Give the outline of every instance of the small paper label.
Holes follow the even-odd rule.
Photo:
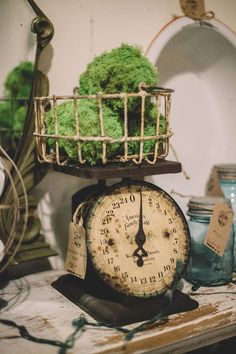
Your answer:
[[[208,247],[214,252],[220,256],[223,256],[228,240],[232,228],[233,214],[232,209],[227,206],[226,204],[222,203],[216,203],[213,212],[208,230],[204,243]]]
[[[213,167],[207,184],[206,191],[206,195],[211,196],[224,196],[223,192],[221,188],[217,171],[215,167]]]
[[[86,243],[85,230],[82,224],[78,223],[71,222],[69,225],[69,238],[67,256],[65,264],[65,270],[66,270],[83,279],[85,278],[87,262],[87,250]]]

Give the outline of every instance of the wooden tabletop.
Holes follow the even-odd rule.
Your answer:
[[[73,349],[68,350],[67,353],[78,353],[82,354],[101,353],[185,353],[191,350],[211,344],[236,335],[236,285],[230,284],[225,286],[206,288],[202,287],[194,293],[191,292],[191,286],[181,280],[179,286],[183,293],[189,294],[191,298],[199,302],[199,307],[193,310],[168,316],[167,322],[155,325],[141,333],[136,334],[130,342],[125,342],[123,334],[105,327],[96,328],[88,326],[76,336],[76,340]],[[50,271],[33,274],[11,281],[5,286],[1,286],[0,299],[8,303],[1,311],[0,319],[7,319],[26,327],[30,334],[37,337],[63,341],[73,332],[72,320],[79,317],[84,312],[50,285],[66,272],[62,271],[50,270]],[[59,347],[34,342],[21,338],[17,329],[0,323],[0,354],[20,353],[35,354],[41,353],[45,354],[54,353],[59,353]],[[89,321],[94,321],[89,315],[84,314]],[[138,324],[126,326],[126,328],[132,328]]]

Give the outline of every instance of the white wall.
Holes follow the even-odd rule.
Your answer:
[[[71,94],[73,89],[78,83],[79,75],[85,70],[87,63],[100,53],[118,46],[123,42],[140,45],[145,52],[152,40],[165,24],[175,16],[181,16],[182,14],[178,0],[55,0],[36,0],[37,4],[53,23],[55,31],[54,36],[49,46],[45,49],[41,58],[40,67],[48,76],[50,84],[50,94]],[[72,194],[84,186],[93,182],[55,172],[50,172],[36,189],[36,196],[41,200],[39,207],[44,232],[48,239],[58,250],[61,257],[52,259],[52,264],[56,267],[62,267],[67,245],[67,229],[70,218],[71,198]],[[206,10],[211,10],[215,12],[217,18],[236,31],[236,0],[209,0],[205,2]]]
[[[178,0],[76,0],[36,0],[37,3],[53,23],[55,30],[55,35],[51,42],[51,46],[45,49],[41,64],[48,72],[50,82],[51,92],[55,94],[69,94],[78,83],[78,78],[81,72],[85,69],[88,62],[92,60],[94,56],[99,54],[105,50],[109,50],[119,45],[123,42],[140,45],[145,51],[155,34],[170,20],[175,16],[182,16],[182,12]],[[236,31],[236,23],[235,19],[236,9],[236,0],[209,0],[205,2],[206,10],[211,10],[215,12],[217,18],[224,22]],[[47,59],[52,56],[49,69]]]
[[[0,96],[4,95],[3,89],[6,76],[12,69],[22,61],[34,61],[35,51],[35,44],[36,36],[29,30],[30,28],[31,22],[34,16],[32,9],[26,1],[10,0],[0,0],[0,32],[1,54],[0,77]]]

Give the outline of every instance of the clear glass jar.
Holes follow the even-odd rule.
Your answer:
[[[217,172],[219,180],[220,185],[223,193],[226,198],[230,199],[232,207],[234,213],[234,217],[233,221],[235,234],[236,236],[236,164],[219,164],[221,165],[216,165],[214,166]],[[234,240],[234,270],[236,273],[236,240]]]
[[[233,226],[229,237],[228,242],[223,255],[221,257],[204,244],[204,242],[208,229],[215,203],[219,201],[222,202],[226,202],[230,207],[230,201],[225,198],[217,197],[193,197],[189,200],[187,215],[189,215],[188,223],[191,237],[191,247],[189,261],[187,265],[185,277],[186,280],[191,283],[198,286],[213,286],[227,284],[232,280],[234,258],[233,257],[234,233]]]

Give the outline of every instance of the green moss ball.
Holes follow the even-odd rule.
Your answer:
[[[151,117],[149,117],[149,120],[145,121],[144,130],[144,136],[155,136],[156,134],[156,109],[154,109],[153,108]],[[129,126],[129,130],[128,133],[130,137],[135,137],[140,136],[141,129],[140,124],[140,120],[134,120],[134,119],[130,122]],[[140,142],[138,141],[130,141],[128,144],[128,152],[130,155],[134,155],[139,154],[140,148]],[[152,139],[144,141],[143,147],[143,151],[146,155],[147,154],[154,152],[154,149],[156,141],[155,139]],[[164,115],[160,114],[159,129],[159,134],[161,135],[166,134],[167,130],[167,121]],[[159,139],[159,152],[161,152],[163,142],[162,139]]]
[[[83,136],[91,136],[95,137],[100,135],[98,108],[97,102],[93,100],[80,99],[78,103],[78,111],[80,135]],[[71,136],[76,135],[74,112],[74,105],[73,101],[60,104],[57,108],[58,120],[58,131],[60,135],[66,135]],[[113,112],[107,107],[103,105],[103,119],[105,135],[112,138],[121,138],[123,134],[122,123],[117,113]],[[81,143],[82,157],[91,165],[93,165],[101,163],[102,151],[102,143],[91,141]],[[63,139],[59,139],[59,144],[60,148],[64,149],[68,156],[73,159],[77,159],[77,142]],[[55,134],[54,119],[54,114],[52,110],[47,112],[45,117],[46,129],[48,134]],[[106,154],[107,158],[112,158],[118,151],[120,144],[118,143],[111,144],[107,143],[107,152]],[[49,138],[49,144],[51,147],[55,147],[55,139]]]
[[[156,67],[142,54],[141,50],[137,47],[126,44],[123,44],[119,47],[114,49],[109,52],[105,52],[99,56],[95,57],[93,61],[89,63],[85,72],[81,74],[79,82],[80,90],[80,94],[85,95],[90,94],[107,93],[138,92],[138,86],[140,82],[149,85],[157,85],[159,81]],[[107,103],[114,111],[119,111],[123,110],[124,104],[123,99],[117,99],[107,99]],[[140,98],[129,98],[128,103],[128,110],[134,112],[140,110]]]

